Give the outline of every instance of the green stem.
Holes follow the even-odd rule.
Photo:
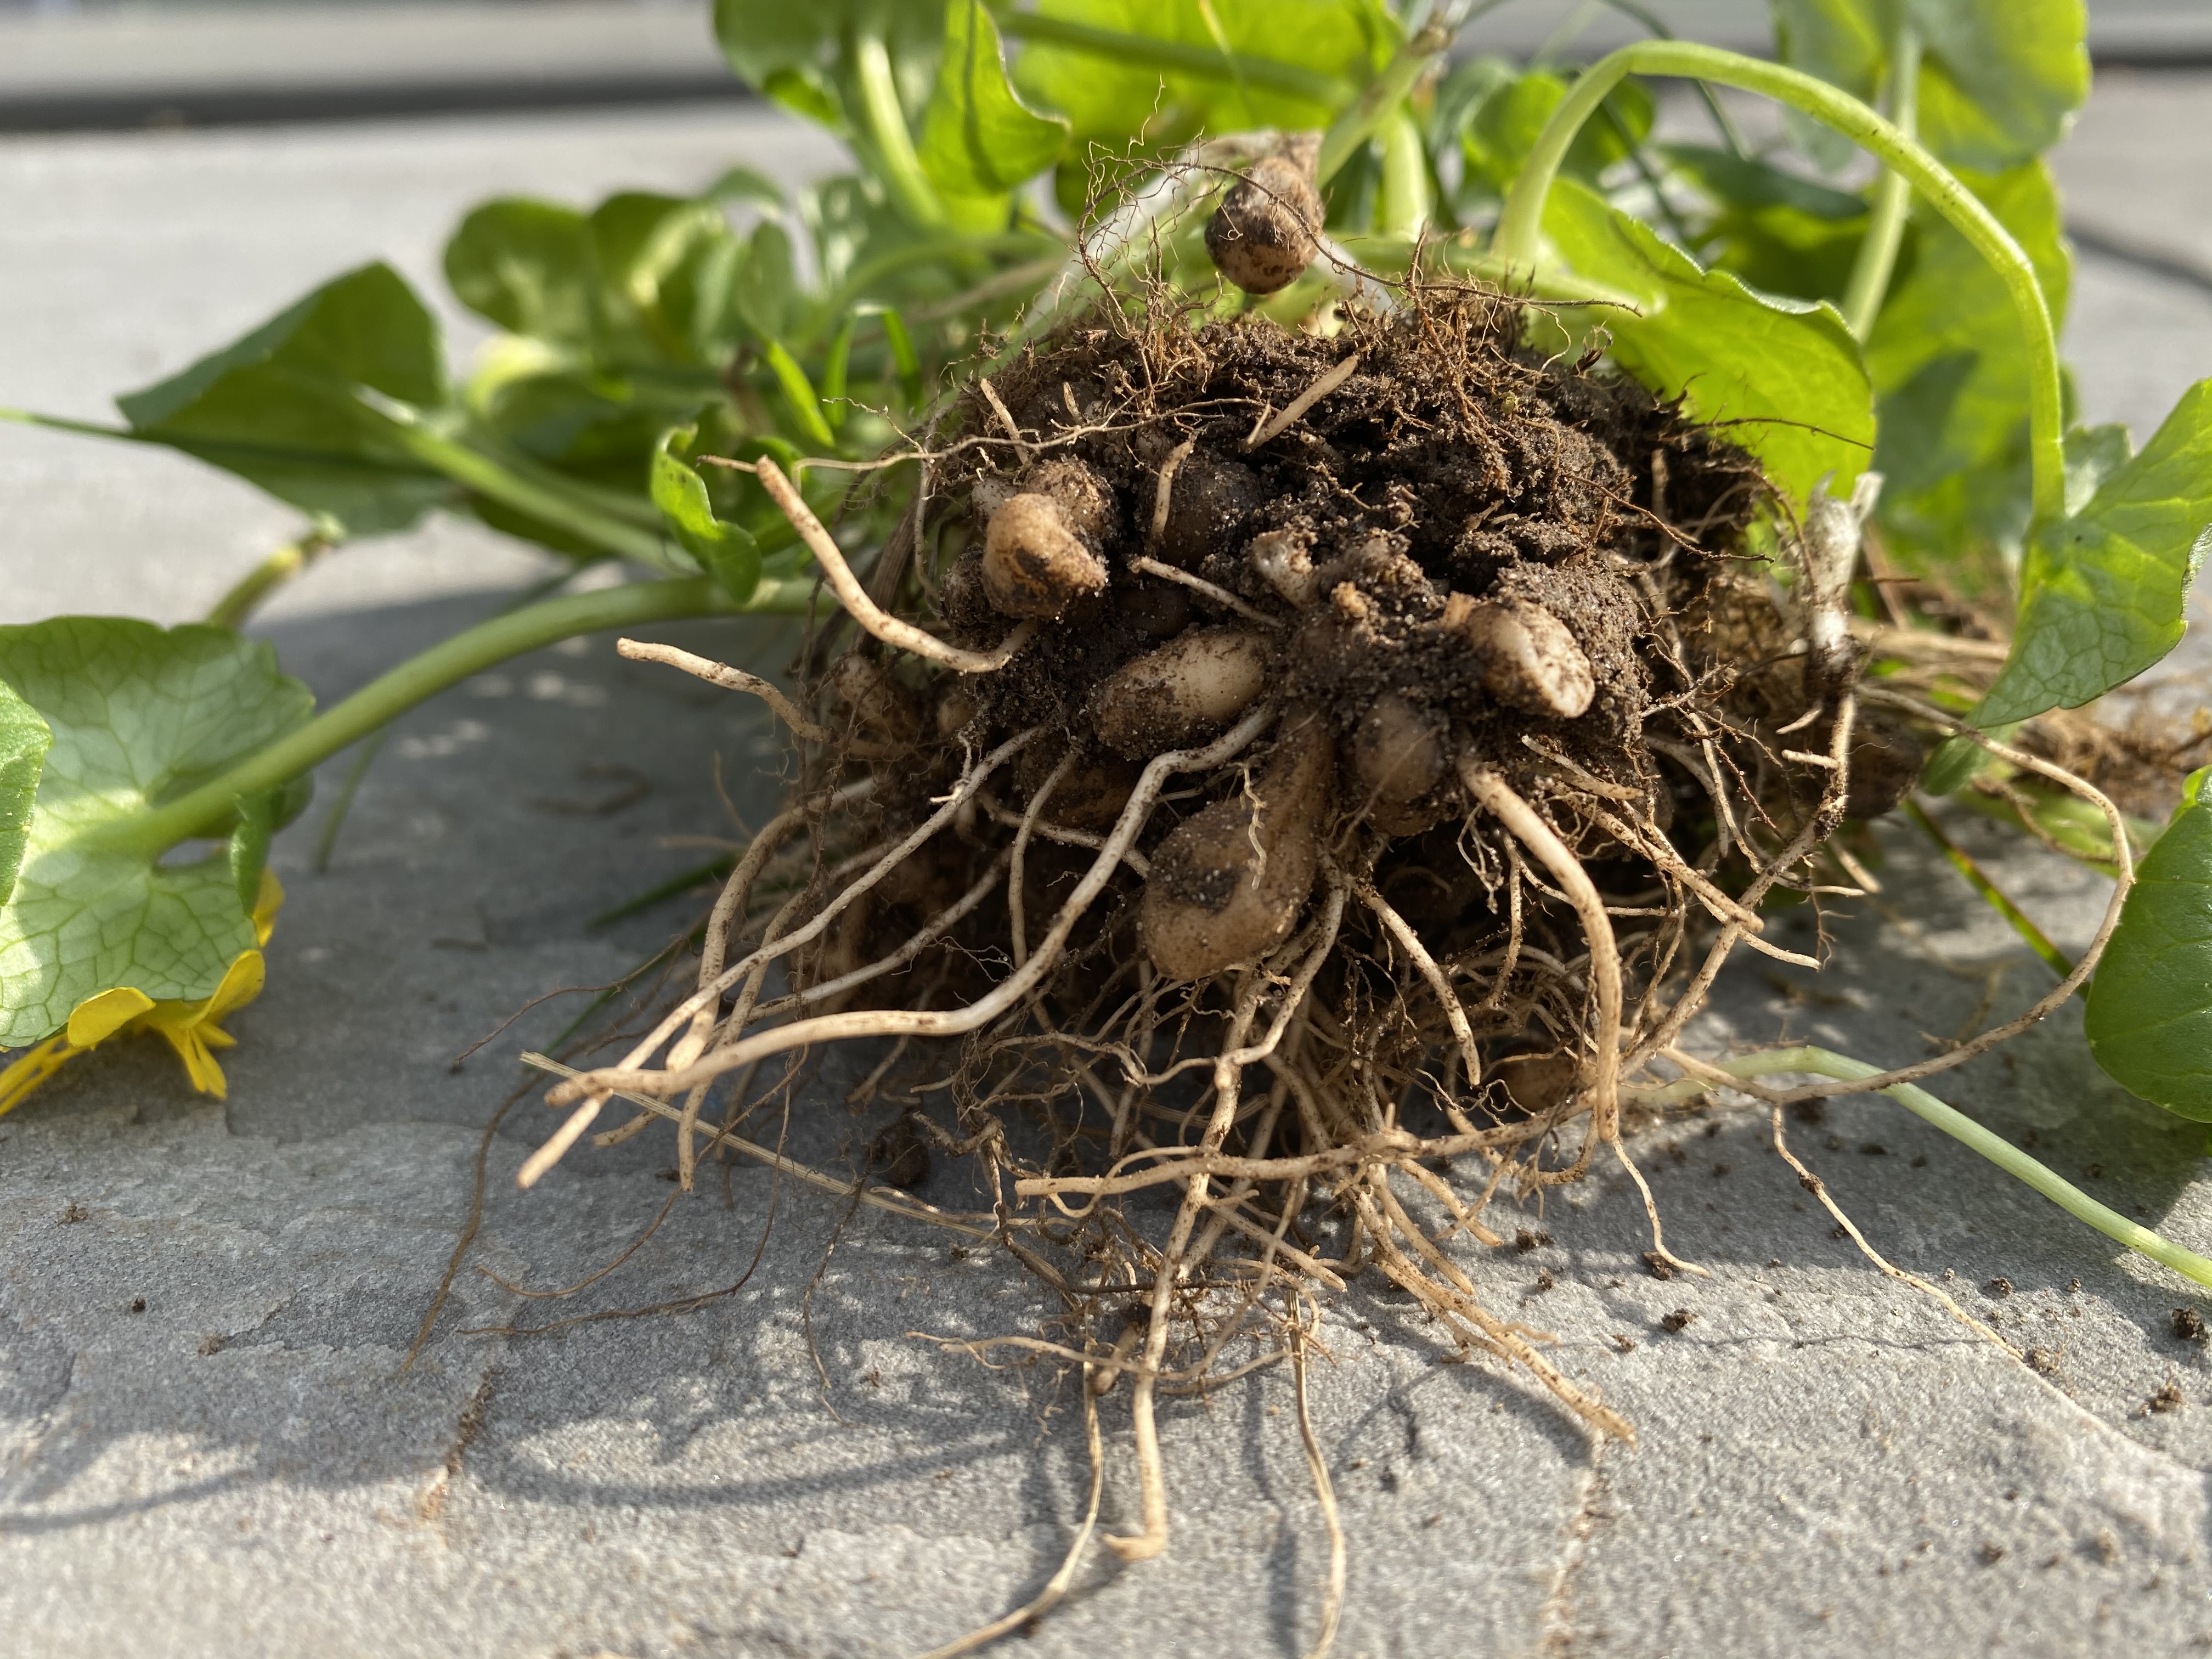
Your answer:
[[[918,158],[897,92],[888,49],[880,31],[864,28],[854,34],[850,56],[858,89],[861,129],[875,151],[882,178],[902,216],[916,225],[933,228],[945,223],[945,210]]]
[[[1648,41],[1620,49],[1595,63],[1576,82],[1544,129],[1505,202],[1492,247],[1503,264],[1525,272],[1537,264],[1543,210],[1551,185],[1577,132],[1614,86],[1631,73],[1701,79],[1757,93],[1800,110],[1847,136],[1905,179],[1972,245],[2004,282],[2021,325],[2030,385],[2030,447],[2034,515],[2039,522],[2056,521],[2065,514],[2061,379],[2054,328],[2032,264],[2012,236],[1966,186],[1915,142],[1859,100],[1808,75],[1707,46],[1671,41]]]
[[[289,781],[435,694],[503,660],[583,634],[681,618],[765,612],[802,613],[812,585],[806,582],[765,583],[745,606],[736,606],[711,578],[696,578],[630,585],[554,599],[495,617],[444,641],[398,666],[208,783],[149,812],[88,832],[90,842],[152,858],[184,840],[219,833],[234,813],[237,798]]]
[[[1869,228],[1856,254],[1841,311],[1854,336],[1863,342],[1868,339],[1886,296],[1899,250],[1911,203],[1911,183],[1903,173],[1893,168],[1884,171],[1876,186]],[[1893,48],[1889,108],[1889,121],[1909,139],[1917,137],[1917,88],[1923,48],[1911,22],[1899,19]]]
[[[1917,801],[1908,799],[1901,804],[1907,815],[1984,899],[2063,980],[2072,974],[2075,966],[2032,919],[2002,892],[1964,849],[1956,845]]]
[[[1380,74],[1328,127],[1320,146],[1316,179],[1316,187],[1325,187],[1401,101],[1438,56],[1450,46],[1453,29],[1440,18],[1433,18],[1402,46]]]
[[[204,618],[210,624],[235,629],[242,627],[271,593],[304,571],[334,545],[332,538],[313,531],[275,550],[228,590]]]
[[[1429,218],[1431,207],[1426,153],[1419,128],[1410,112],[1402,104],[1392,112],[1382,127],[1383,150],[1377,229],[1380,234],[1412,238]]]
[[[319,832],[312,866],[317,876],[327,874],[338,837],[360,788],[383,746],[389,727],[376,732],[364,744],[343,777],[336,797]]]
[[[414,459],[474,492],[571,532],[614,555],[665,571],[675,568],[671,546],[663,536],[527,477],[466,445],[440,435],[424,426],[395,418],[391,434]]]
[[[2182,1248],[2090,1197],[2034,1158],[1917,1086],[1902,1083],[1882,1091],[1923,1119],[1970,1147],[2093,1228],[2204,1286],[2212,1287],[2212,1260]],[[1880,1075],[1883,1068],[1820,1048],[1806,1047],[1762,1051],[1714,1062],[1716,1068],[1743,1079],[1780,1073],[1808,1074],[1849,1081]],[[1649,1101],[1686,1097],[1702,1091],[1705,1085],[1692,1079],[1644,1097]]]
[[[1356,86],[1340,78],[1270,58],[1123,32],[1012,8],[1002,0],[995,0],[990,9],[1002,33],[1018,38],[1092,54],[1119,65],[1149,68],[1214,81],[1239,83],[1335,106],[1355,96]]]

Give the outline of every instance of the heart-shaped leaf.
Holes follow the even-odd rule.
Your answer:
[[[2212,805],[2199,798],[2205,771],[2190,778],[2184,802],[2143,862],[2088,991],[2084,1028],[2094,1056],[2105,1071],[2130,1092],[2186,1118],[2212,1122]]]
[[[136,435],[177,447],[223,468],[311,514],[327,516],[354,536],[406,528],[431,507],[455,501],[459,493],[453,483],[414,459],[395,435],[392,422],[356,395],[360,387],[420,410],[438,407],[446,397],[438,329],[433,318],[398,272],[378,262],[335,278],[240,340],[162,382],[116,400]]]
[[[131,619],[69,617],[0,629],[0,682],[48,728],[51,745],[37,778],[13,893],[0,911],[0,1047],[21,1048],[60,1030],[80,1006],[101,994],[129,989],[152,1002],[207,999],[240,956],[258,945],[250,901],[240,895],[244,862],[254,863],[281,807],[252,805],[242,814],[247,845],[186,863],[163,862],[164,849],[132,848],[120,834],[133,817],[204,781],[307,720],[313,704],[306,687],[278,672],[271,647],[216,628],[197,624],[168,630]],[[38,746],[17,714],[0,744],[0,823],[22,781],[23,757]]]

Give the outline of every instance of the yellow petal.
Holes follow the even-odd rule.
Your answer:
[[[18,1057],[0,1073],[0,1116],[11,1110],[70,1059],[86,1050],[71,1045],[66,1031],[56,1033]]]
[[[272,871],[264,865],[261,872],[257,896],[251,917],[256,931],[258,942],[265,946],[272,934],[276,915],[285,899],[285,893],[282,884]]]
[[[265,984],[265,960],[259,950],[244,951],[231,963],[216,991],[208,1000],[199,1020],[210,1024],[252,1002],[260,993]]]
[[[221,1100],[227,1097],[227,1085],[222,1072],[213,1058],[198,1027],[157,1027],[181,1059],[194,1089]]]
[[[70,1044],[80,1050],[88,1049],[116,1033],[133,1019],[157,1006],[154,1000],[135,988],[119,986],[81,1002],[70,1016],[65,1031]]]

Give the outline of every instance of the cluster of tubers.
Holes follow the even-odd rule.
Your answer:
[[[1141,940],[1157,971],[1171,981],[1202,981],[1267,953],[1289,936],[1315,884],[1322,822],[1334,812],[1370,821],[1384,834],[1416,833],[1440,817],[1455,760],[1453,720],[1479,714],[1485,703],[1545,722],[1573,721],[1589,713],[1598,690],[1592,661],[1569,627],[1537,601],[1438,590],[1389,534],[1367,534],[1336,556],[1316,559],[1313,536],[1277,528],[1250,536],[1242,553],[1254,587],[1276,605],[1234,622],[1191,625],[1122,662],[1090,690],[1078,727],[1110,757],[1139,762],[1218,736],[1276,687],[1294,690],[1272,754],[1240,791],[1179,824],[1155,852],[1142,905]],[[1001,616],[1083,627],[1103,623],[1113,580],[1107,552],[1121,519],[1109,483],[1081,461],[1061,458],[1034,464],[1009,486],[980,481],[975,498],[988,515],[978,572],[983,594]],[[1419,617],[1378,651],[1363,648],[1380,601]],[[1223,465],[1175,457],[1188,498],[1219,495]],[[1090,802],[1092,815],[1118,804],[1097,787],[1111,771],[1111,759],[1079,768],[1071,795]],[[1377,657],[1425,670],[1404,686],[1376,684]],[[1155,487],[1162,526],[1174,521],[1176,471]]]

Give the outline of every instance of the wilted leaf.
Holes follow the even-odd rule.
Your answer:
[[[80,1005],[99,994],[127,988],[155,1002],[210,997],[237,957],[258,942],[228,846],[194,863],[160,863],[157,852],[125,849],[100,839],[138,813],[186,792],[306,720],[313,707],[307,688],[279,673],[270,647],[199,624],[166,631],[150,623],[113,618],[62,618],[0,630],[0,680],[45,720],[52,738],[33,803],[20,871],[9,901],[0,908],[0,1047],[22,1047],[59,1030]]]

